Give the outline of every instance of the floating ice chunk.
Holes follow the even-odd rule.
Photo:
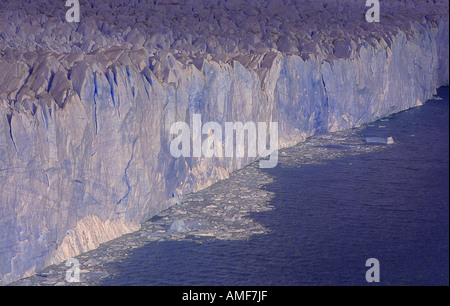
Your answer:
[[[380,137],[366,137],[365,139],[366,143],[371,143],[388,144],[394,144],[394,142],[393,137],[386,137],[388,138]]]
[[[388,137],[387,140],[386,144],[394,144],[395,142],[394,143],[393,137]]]
[[[204,227],[208,225],[206,222],[198,220],[190,220],[185,222],[186,228],[192,229],[195,228]]]
[[[98,265],[100,263],[99,261],[92,258],[90,259],[84,263],[85,265],[90,266]]]
[[[183,220],[175,220],[172,224],[170,228],[169,227],[169,231],[178,232],[178,233],[185,232],[187,229],[185,224]]]
[[[443,98],[439,96],[436,95],[434,96],[429,100],[443,100]]]

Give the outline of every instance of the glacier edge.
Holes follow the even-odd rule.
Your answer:
[[[253,158],[217,159],[172,158],[169,148],[169,132],[172,122],[183,121],[189,123],[193,113],[200,113],[204,121],[229,122],[279,122],[280,147],[290,146],[314,134],[351,128],[421,104],[433,96],[439,86],[449,85],[449,22],[443,20],[436,28],[416,24],[414,38],[400,31],[389,45],[380,43],[378,47],[367,44],[358,50],[355,57],[348,59],[325,60],[315,57],[305,60],[301,56],[278,53],[264,75],[246,67],[237,61],[227,64],[205,59],[201,65],[183,65],[168,52],[159,61],[169,68],[159,77],[150,69],[133,63],[125,64],[115,63],[105,68],[89,55],[74,63],[68,76],[50,60],[43,61],[41,68],[52,71],[45,80],[37,77],[37,71],[27,71],[16,98],[22,102],[17,109],[12,109],[6,98],[0,96],[0,189],[2,208],[0,223],[0,284],[6,284],[34,273],[46,266],[95,248],[101,243],[138,229],[141,223],[169,206],[172,193],[180,195],[202,189],[221,179],[227,178],[230,172],[253,162]],[[26,90],[35,92],[44,88],[38,99]],[[53,96],[64,96],[64,103],[57,103]]]

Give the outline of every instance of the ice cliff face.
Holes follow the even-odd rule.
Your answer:
[[[64,20],[64,0],[59,4],[35,1],[0,3],[0,285],[33,273],[45,266],[97,247],[101,243],[137,229],[141,222],[174,203],[173,198],[205,187],[251,162],[252,158],[173,158],[170,153],[170,126],[177,121],[190,122],[193,114],[201,114],[203,122],[279,122],[280,147],[291,145],[313,134],[350,128],[417,105],[431,97],[437,87],[449,84],[449,42],[448,3],[444,1],[414,3],[410,1],[382,3],[382,19],[378,25],[365,22],[365,1],[306,1],[299,4],[286,1],[202,1],[114,1],[81,1],[81,23],[71,25]]]

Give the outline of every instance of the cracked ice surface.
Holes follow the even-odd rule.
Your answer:
[[[181,196],[204,188],[251,162],[252,158],[218,159],[172,158],[169,149],[171,124],[177,121],[189,122],[193,114],[202,114],[203,122],[279,122],[280,147],[292,145],[314,134],[351,128],[417,105],[431,97],[437,87],[448,84],[448,1],[381,1],[381,23],[367,23],[364,18],[366,8],[363,0],[341,1],[139,1],[135,0],[81,1],[81,20],[79,24],[66,22],[64,1],[29,1],[0,2],[0,282],[5,283],[36,272],[45,266],[97,247],[101,243],[140,228],[142,222],[167,208],[171,203],[171,195]]]

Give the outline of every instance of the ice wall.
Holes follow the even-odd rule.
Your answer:
[[[360,13],[358,31],[349,32],[346,21],[340,17],[336,25],[319,27],[311,21],[309,29],[299,28],[298,33],[310,32],[309,40],[297,38],[297,32],[281,37],[247,35],[243,39],[201,43],[202,36],[177,35],[173,29],[146,36],[135,19],[117,13],[115,23],[94,22],[83,5],[85,22],[75,26],[37,14],[29,23],[19,18],[25,11],[0,8],[1,37],[0,80],[0,285],[34,273],[43,267],[96,247],[101,243],[137,229],[140,223],[173,203],[172,197],[201,189],[251,162],[252,158],[173,158],[170,153],[170,125],[178,120],[190,123],[193,114],[201,114],[203,122],[279,122],[280,146],[289,146],[313,134],[350,128],[420,104],[432,96],[436,88],[449,83],[449,38],[448,3],[438,2],[440,12],[424,13],[400,24],[364,25],[364,6],[353,8],[352,16]],[[151,5],[152,9],[172,10],[179,5],[188,17],[201,19],[202,14],[194,15],[194,4],[160,1]],[[325,2],[320,10],[314,7],[317,16],[326,16],[332,25],[334,20],[326,5],[342,13],[339,2]],[[253,6],[246,14],[259,20],[273,3],[267,0],[265,7]],[[226,5],[245,5],[247,1],[238,1],[234,4],[210,1],[219,13],[232,10]],[[121,3],[126,1],[102,1],[96,11],[111,13],[106,3]],[[279,21],[278,32],[296,30]],[[221,18],[222,25],[228,20],[249,25],[237,17]],[[425,11],[437,4],[421,2]],[[120,33],[122,24],[135,25]],[[63,16],[65,7],[52,10]],[[203,27],[208,27],[209,22],[198,22]]]

